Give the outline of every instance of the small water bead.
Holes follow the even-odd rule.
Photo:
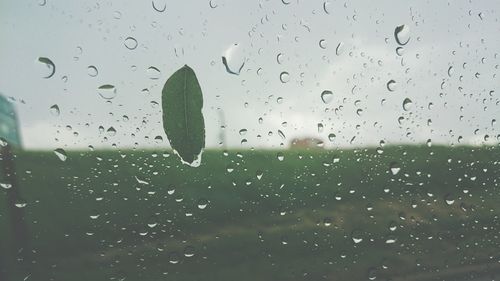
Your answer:
[[[54,154],[59,158],[59,160],[63,161],[63,162],[67,160],[67,155],[65,150],[61,148],[58,148],[54,150]]]
[[[151,67],[148,67],[147,71],[146,71],[149,78],[150,79],[155,80],[159,79],[161,75],[161,71],[157,68],[153,66],[149,66]]]
[[[131,37],[127,37],[124,42],[125,47],[130,50],[133,50],[137,48],[138,44],[137,40],[135,38]]]
[[[284,154],[282,152],[278,152],[277,154],[277,158],[279,161],[283,161],[284,159]]]
[[[199,199],[197,203],[198,208],[202,210],[206,208],[208,205],[208,200],[204,199]]]
[[[396,54],[399,56],[403,56],[404,52],[404,48],[402,47],[397,47],[396,50]]]
[[[98,89],[98,93],[103,99],[110,100],[116,97],[117,93],[117,91],[114,85],[106,84],[101,86]]]
[[[391,162],[389,166],[390,166],[390,170],[392,174],[393,175],[397,175],[400,171],[401,169],[398,163],[396,162]]]
[[[403,108],[405,111],[409,111],[411,108],[413,103],[412,102],[409,98],[405,98],[403,102]]]
[[[327,43],[325,39],[321,39],[319,42],[319,45],[321,49],[326,49],[327,45]]]
[[[210,8],[214,9],[218,7],[218,6],[215,0],[210,0],[209,3]]]
[[[152,6],[155,11],[160,12],[160,13],[165,11],[166,9],[166,5],[165,1],[161,0],[153,0],[152,2]]]
[[[278,64],[282,64],[284,59],[284,55],[283,53],[279,53],[276,58]]]
[[[328,136],[329,141],[332,142],[335,140],[336,136],[334,133],[330,133]]]
[[[193,257],[195,254],[195,248],[192,246],[186,246],[184,249],[184,256],[188,258]]]
[[[387,89],[392,92],[396,90],[397,84],[395,80],[389,80],[386,85]]]
[[[43,78],[47,79],[52,77],[55,73],[56,69],[55,65],[52,60],[46,57],[39,57],[38,60],[44,67],[44,73]]]
[[[337,45],[336,50],[336,55],[339,56],[342,54],[343,54],[345,47],[344,49],[344,44],[345,43],[341,42]]]
[[[55,116],[59,116],[60,114],[60,110],[57,104],[55,104],[51,106],[49,110],[52,115]]]
[[[87,71],[88,75],[92,77],[96,77],[98,75],[98,71],[96,67],[92,65],[91,65],[87,67]]]
[[[281,72],[280,76],[280,80],[282,83],[286,83],[289,82],[290,78],[289,73],[285,71],[283,72]]]
[[[322,100],[324,104],[329,104],[333,99],[333,94],[330,90],[326,90],[321,93],[321,100]]]
[[[395,28],[394,35],[396,42],[400,45],[405,45],[409,42],[410,38],[410,29],[408,25],[400,25]]]

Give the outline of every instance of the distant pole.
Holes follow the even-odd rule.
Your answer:
[[[21,144],[16,114],[13,105],[4,97],[0,94],[0,162],[2,177],[2,181],[8,185],[6,189],[6,196],[8,216],[10,219],[10,227],[13,238],[13,243],[17,254],[22,248],[21,255],[24,265],[29,266],[30,261],[26,259],[31,255],[26,251],[30,251],[29,247],[28,234],[26,223],[24,219],[24,210],[22,204],[24,204],[21,195],[16,171],[13,147],[21,149]],[[5,265],[1,264],[2,269],[0,272],[0,280],[6,280],[5,275],[13,271],[8,269],[4,270]],[[9,255],[4,254],[4,258],[13,256],[14,252]]]
[[[1,159],[4,178],[7,183],[10,184],[10,188],[7,189],[7,202],[8,210],[10,215],[11,225],[14,237],[17,241],[19,246],[23,247],[27,239],[27,233],[26,226],[24,220],[24,212],[23,208],[15,206],[22,203],[15,167],[14,158],[11,147],[8,143],[7,145],[2,147],[0,155]]]

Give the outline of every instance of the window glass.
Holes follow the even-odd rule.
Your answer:
[[[0,93],[0,280],[439,280],[497,280],[500,275],[499,205],[500,199],[500,137],[499,62],[499,4],[495,1],[462,0],[458,1],[210,0],[95,1],[30,0],[1,2]]]

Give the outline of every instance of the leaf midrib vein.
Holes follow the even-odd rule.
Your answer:
[[[185,125],[186,131],[185,129],[186,138],[186,140],[189,135],[188,116],[187,112],[188,108],[187,99],[187,90],[186,92],[187,86],[187,69],[184,69],[184,87],[183,91],[184,105],[184,115]]]

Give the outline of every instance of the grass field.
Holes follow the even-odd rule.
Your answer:
[[[194,169],[180,164],[176,156],[164,151],[112,151],[68,152],[67,161],[60,161],[53,152],[17,152],[16,161],[25,222],[29,236],[28,241],[19,241],[12,234],[5,196],[10,190],[0,188],[0,243],[2,272],[7,280],[177,280],[182,281],[209,280],[267,280],[271,281],[318,280],[498,280],[500,276],[500,149],[496,147],[385,147],[382,154],[373,149],[342,150],[224,151],[209,150],[204,153],[202,165]]]

